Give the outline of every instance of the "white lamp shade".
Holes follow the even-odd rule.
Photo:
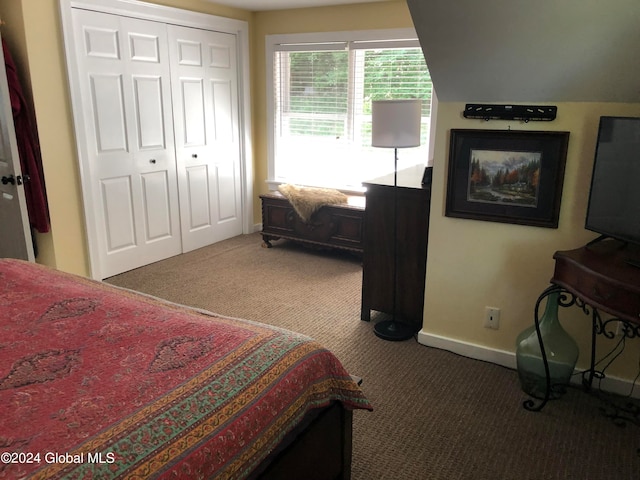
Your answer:
[[[397,148],[416,147],[420,145],[421,114],[422,101],[419,99],[411,99],[409,100],[381,100],[372,102],[372,146],[377,147]]]

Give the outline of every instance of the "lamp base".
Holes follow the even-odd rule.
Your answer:
[[[415,328],[403,323],[392,320],[388,320],[377,323],[375,326],[374,331],[375,335],[385,340],[394,341],[403,341],[412,338],[416,332]]]

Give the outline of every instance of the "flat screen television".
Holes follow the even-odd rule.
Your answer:
[[[640,246],[640,118],[603,116],[600,120],[585,227],[589,230],[600,234],[597,240],[607,237]]]

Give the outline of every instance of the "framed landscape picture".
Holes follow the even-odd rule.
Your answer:
[[[569,136],[569,132],[451,129],[448,182],[445,215],[451,217],[557,228]]]

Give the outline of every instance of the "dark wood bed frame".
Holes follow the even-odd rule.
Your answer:
[[[340,403],[335,403],[322,410],[302,429],[289,436],[282,445],[282,449],[273,456],[265,460],[250,478],[265,480],[299,479],[312,480],[349,480],[351,476],[352,450],[352,427],[353,411],[344,409]]]

